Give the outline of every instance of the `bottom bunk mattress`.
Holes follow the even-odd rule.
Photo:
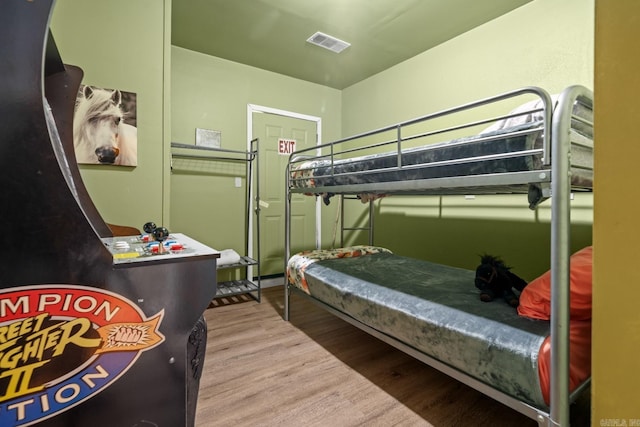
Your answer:
[[[289,261],[287,272],[291,284],[320,301],[370,327],[375,329],[508,395],[539,408],[548,409],[549,338],[550,322],[520,317],[514,308],[499,300],[488,303],[481,302],[474,284],[476,272],[395,255],[383,248],[367,247],[356,247],[329,251],[312,251],[295,255]],[[590,335],[590,322],[582,322],[571,327],[572,341],[577,337],[587,354],[590,341],[583,338]],[[572,342],[571,353],[580,355],[586,353],[583,348],[575,350]],[[585,367],[581,365],[577,370],[584,375]]]

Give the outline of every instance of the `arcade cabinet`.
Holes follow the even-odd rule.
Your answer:
[[[202,314],[215,294],[217,252],[183,234],[173,234],[164,229],[148,242],[142,236],[114,237],[92,202],[80,175],[73,150],[72,125],[75,98],[83,75],[79,68],[63,64],[48,26],[54,0],[13,0],[0,2],[0,217],[3,224],[0,272],[0,427],[35,425],[49,427],[192,426],[207,334]]]

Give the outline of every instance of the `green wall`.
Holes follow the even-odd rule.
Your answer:
[[[173,46],[172,51],[171,89],[172,142],[194,144],[196,127],[221,131],[221,148],[235,150],[247,150],[247,104],[253,104],[322,118],[322,132],[324,141],[340,137],[341,117],[341,92],[337,90]],[[243,164],[175,159],[171,179],[171,205],[172,227],[192,236],[217,249],[231,248],[241,253],[245,252],[244,241],[246,175]],[[242,187],[235,187],[235,177],[241,177]]]
[[[594,0],[536,0],[402,63],[371,78],[343,90],[343,132],[345,136],[386,125],[525,86],[538,85],[553,93],[561,90],[569,84],[582,84],[593,89],[594,11]]]
[[[169,168],[168,145],[168,125],[164,108],[167,94],[165,73],[170,37],[168,16],[171,2],[155,0],[58,0],[53,11],[51,29],[64,62],[81,67],[85,73],[83,83],[108,88],[114,88],[137,93],[138,143],[138,167],[123,167],[92,165],[80,165],[81,174],[89,192],[100,213],[107,222],[138,227],[151,220],[159,224],[168,224],[167,197],[169,189],[167,181]]]
[[[593,89],[594,0],[537,0],[364,81],[343,90],[343,136],[381,127],[525,86],[537,85],[555,94],[570,84],[581,84]],[[486,252],[500,255],[522,276],[531,280],[549,267],[549,249],[548,202],[537,212],[530,211],[524,196],[479,196],[472,200],[457,196],[422,198],[390,197],[377,202],[375,243],[400,253],[473,269],[479,260],[478,255]],[[572,247],[577,250],[591,242],[592,196],[588,195],[573,200],[575,222]],[[358,208],[352,208],[351,217],[362,215]]]

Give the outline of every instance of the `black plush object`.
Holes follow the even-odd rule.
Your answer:
[[[475,285],[480,291],[480,299],[485,302],[489,302],[496,298],[502,297],[510,305],[514,307],[518,307],[519,301],[518,296],[513,292],[513,288],[522,291],[528,283],[524,280],[510,271],[511,267],[508,266],[498,257],[486,254],[481,256],[481,264],[476,268],[475,281]]]

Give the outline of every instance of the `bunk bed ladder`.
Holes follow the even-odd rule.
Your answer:
[[[367,213],[368,217],[367,219],[366,226],[345,227],[345,200],[361,200],[355,196],[344,195],[340,195],[340,222],[341,226],[340,245],[342,247],[344,247],[344,243],[345,231],[368,231],[368,243],[371,247],[373,244],[373,228],[374,222],[373,207],[373,201],[368,201],[368,209]]]

